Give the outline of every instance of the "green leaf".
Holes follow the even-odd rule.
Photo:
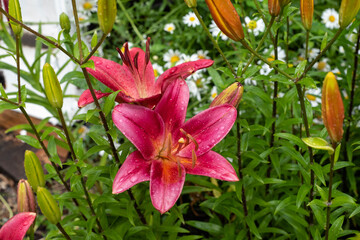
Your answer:
[[[326,186],[326,184],[324,176],[323,169],[321,165],[315,162],[314,162],[312,166],[310,166],[311,168],[314,172],[316,177],[319,178],[319,179],[324,186]]]
[[[209,71],[209,75],[210,75],[213,82],[218,88],[223,89],[226,87],[224,82],[222,78],[218,72],[212,67],[208,68],[207,69],[208,73]]]
[[[278,204],[277,205],[274,212],[274,215],[276,215],[276,214],[287,206],[291,204],[292,200],[292,197],[290,196],[284,199]]]
[[[298,137],[292,134],[288,133],[275,133],[274,136],[281,138],[283,138],[293,142],[297,145],[303,149],[306,149],[307,148],[303,141]]]
[[[4,89],[2,84],[0,84],[0,92],[2,97],[6,99],[8,99],[8,97]]]
[[[208,222],[194,221],[187,221],[186,224],[201,230],[204,231],[208,232],[211,234],[216,235],[220,235],[223,231],[222,227],[220,225],[213,223]]]
[[[302,138],[303,142],[310,147],[314,148],[315,149],[326,150],[328,151],[330,155],[334,153],[334,150],[329,143],[325,140],[321,138],[317,137],[310,137],[308,138]]]
[[[103,111],[106,117],[109,113],[110,113],[113,108],[115,104],[115,100],[117,96],[120,91],[119,89],[118,91],[111,93],[106,99],[104,105]]]
[[[254,221],[248,217],[246,217],[245,220],[247,224],[250,229],[250,230],[258,239],[262,239],[262,238],[256,226]]]
[[[326,47],[327,43],[328,34],[327,31],[323,37],[323,39],[321,43],[321,48],[320,49],[321,51]]]
[[[351,218],[360,213],[360,206],[359,206],[350,214],[349,218]]]
[[[42,38],[38,37],[37,36],[36,41],[39,41],[45,45],[51,48],[55,48],[55,46]],[[54,39],[56,38],[50,36],[46,36],[47,38],[51,40],[55,43],[57,43],[57,39]]]
[[[342,195],[344,196],[339,196],[335,198],[331,201],[331,207],[333,208],[337,208],[335,207],[341,206],[345,204],[350,204],[356,206],[356,204],[354,198],[351,198],[353,197],[346,195]]]
[[[334,164],[336,164],[339,158],[339,156],[341,148],[341,143],[339,144],[338,145],[335,150],[334,160]]]
[[[298,64],[295,70],[295,77],[298,78],[303,74],[307,63],[307,60],[303,60],[303,61],[299,63],[301,64]]]
[[[93,48],[97,45],[98,41],[97,31],[94,31],[94,33],[91,40],[91,48]]]
[[[309,77],[304,77],[306,78],[301,79],[298,83],[308,88],[317,88],[316,84],[313,78]]]
[[[297,208],[300,208],[301,204],[302,204],[305,198],[308,194],[311,188],[311,186],[306,184],[303,184],[300,188],[297,194],[296,203]]]
[[[82,47],[83,57],[86,58],[86,57],[89,53],[89,51],[85,43],[82,40],[82,45],[81,43]],[[75,58],[79,59],[79,44],[77,41],[74,47],[74,54]]]
[[[95,64],[93,60],[90,60],[85,63],[81,65],[81,68],[88,68],[95,69]]]
[[[33,147],[40,149],[41,147],[41,146],[37,139],[33,138],[32,136],[24,135],[17,135],[16,137],[21,140]]]
[[[334,240],[338,239],[338,237],[339,233],[343,230],[341,228],[343,224],[344,218],[346,216],[342,215],[333,222],[329,230],[329,240]]]
[[[57,151],[56,144],[54,136],[50,136],[49,140],[48,141],[48,150],[51,156],[51,161],[52,161],[57,164],[61,167],[62,165],[62,163],[58,155]]]

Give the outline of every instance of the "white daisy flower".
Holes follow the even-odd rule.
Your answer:
[[[244,81],[244,85],[252,85],[256,86],[257,85],[257,81],[256,81],[251,78],[246,78]]]
[[[272,70],[268,64],[264,63],[262,63],[262,66],[260,70],[260,74],[263,75],[268,75]]]
[[[92,0],[81,0],[80,3],[81,6],[84,11],[89,11],[96,10],[96,1]]]
[[[225,41],[226,40],[229,38],[223,33],[221,31],[217,26],[215,22],[214,23],[213,19],[209,27],[209,31],[210,31],[213,37],[217,37],[220,32],[220,38]]]
[[[173,33],[175,29],[175,25],[172,23],[167,23],[169,24],[165,24],[164,29],[164,31],[169,32],[171,35]]]
[[[286,57],[286,55],[285,51],[278,46],[277,48],[278,58],[276,59],[283,61],[285,61]],[[269,53],[271,54],[267,53],[269,52],[269,49],[264,49],[264,53],[265,51],[266,55],[271,55],[266,59],[271,62],[275,60],[275,51],[273,50]]]
[[[345,52],[345,50],[343,46],[339,46],[339,53],[344,54]]]
[[[320,52],[320,49],[316,48],[312,48],[308,50],[308,56],[310,61],[316,58]]]
[[[245,22],[248,29],[252,31],[255,36],[258,36],[261,31],[262,33],[265,29],[265,25],[262,19],[257,20],[252,20],[248,17],[245,17]]]
[[[211,90],[210,94],[211,92],[210,99],[211,101],[214,100],[217,95],[218,95],[216,86],[215,86],[214,87],[213,86]]]
[[[180,60],[182,60],[182,62],[187,62],[194,61],[198,60],[198,58],[197,54],[187,55],[185,54],[181,54],[180,56]]]
[[[326,58],[324,58],[314,64],[314,68],[318,70],[318,71],[329,72],[330,70],[330,65],[326,62],[328,62],[328,59]]]
[[[156,63],[153,63],[152,66],[154,71],[154,75],[156,79],[158,77],[164,72],[163,67]]]
[[[347,38],[350,42],[355,43],[357,42],[357,39],[358,35],[356,29],[354,29],[352,33],[347,34]]]
[[[321,19],[322,17],[322,22],[324,23],[327,28],[332,29],[339,28],[339,16],[338,12],[334,9],[326,9],[322,14]]]
[[[308,89],[306,92],[305,96],[309,102],[310,102],[312,107],[317,107],[320,103],[321,105],[321,89],[319,88],[316,88],[312,89]]]
[[[163,60],[166,62],[165,67],[166,68],[170,68],[181,63],[182,63],[181,56],[181,52],[178,50],[173,51],[175,50],[170,49],[170,50],[163,55]]]
[[[202,59],[207,59],[208,57],[208,55],[206,55],[210,52],[207,50],[203,51],[205,50],[200,50],[196,52],[197,56],[197,60]]]
[[[201,97],[200,90],[197,85],[193,80],[186,80],[186,82],[189,88],[189,92],[191,97],[195,97],[198,101],[201,101]]]
[[[183,17],[183,23],[188,26],[191,27],[195,27],[199,25],[200,25],[200,23],[197,17],[196,17],[195,13],[191,12],[188,13],[188,14]]]

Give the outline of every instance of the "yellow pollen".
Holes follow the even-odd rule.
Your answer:
[[[288,65],[289,68],[292,68],[294,65],[290,63]]]
[[[175,55],[176,56],[172,56],[170,60],[171,63],[175,63],[179,61],[181,59],[179,57]]]
[[[319,71],[320,70],[323,70],[326,66],[326,62],[319,62],[317,67]]]
[[[80,17],[79,16],[79,21],[84,21],[85,19],[86,18]]]
[[[329,18],[330,23],[331,22],[335,22],[335,18],[332,14]]]
[[[214,93],[210,96],[213,98],[215,98],[217,95],[217,93]]]
[[[272,56],[270,57],[266,60],[270,61],[270,62],[275,60],[275,56],[274,55],[270,55]]]
[[[203,85],[201,80],[203,79],[200,78],[195,81],[197,87],[202,87]]]
[[[308,94],[305,96],[309,99],[307,100],[314,101],[316,100],[316,97],[310,94]]]
[[[154,70],[154,76],[157,77],[159,76],[158,72],[155,68]]]
[[[256,21],[252,20],[247,24],[249,25],[247,25],[249,29],[253,30],[256,29],[257,25]]]
[[[173,32],[174,28],[170,26],[170,27],[167,28],[167,31],[171,32],[172,30]]]
[[[205,59],[205,56],[203,55],[198,55],[198,58],[201,59]]]
[[[178,143],[183,143],[181,144],[185,143],[185,142],[184,138],[180,138],[178,141]]]
[[[89,2],[85,2],[83,5],[83,7],[85,10],[89,10],[92,9],[93,5]]]
[[[84,126],[83,128],[82,126],[80,129],[79,127],[78,133],[80,133],[80,134],[84,132],[85,130]]]
[[[191,17],[188,19],[192,22],[195,21],[195,17]]]
[[[305,60],[304,57],[300,56],[299,55],[298,60],[301,61]]]

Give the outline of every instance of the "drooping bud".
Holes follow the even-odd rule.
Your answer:
[[[27,150],[25,153],[24,163],[25,171],[28,181],[33,189],[36,193],[38,187],[43,187],[45,186],[45,182],[44,173],[40,162],[38,158],[34,152]]]
[[[283,8],[290,3],[291,0],[279,0],[280,7]]]
[[[344,29],[345,28],[353,21],[357,14],[360,8],[360,1],[358,0],[342,0],[339,12],[339,22],[340,28]]]
[[[225,89],[214,99],[210,105],[210,107],[213,107],[218,106],[224,104],[230,104],[234,106],[236,108],[239,104],[242,97],[243,93],[244,90],[242,85],[238,82],[235,82]]]
[[[332,141],[337,143],[341,141],[343,134],[344,107],[343,103],[339,89],[335,75],[330,71],[326,76],[323,83],[322,94],[322,116],[325,126]]]
[[[236,11],[230,0],[205,0],[207,5],[214,20],[216,24],[224,34],[230,38],[235,41],[239,41],[244,39],[244,34],[241,22],[239,16]]]
[[[184,0],[188,7],[190,8],[197,7],[197,0]]]
[[[312,24],[314,8],[314,0],[300,0],[300,7],[301,17],[304,28],[308,31],[310,31]]]
[[[113,27],[113,25],[115,21],[117,11],[116,0],[99,0],[98,3],[98,19],[101,30],[106,34],[110,33]]]
[[[21,22],[22,22],[21,8],[20,7],[19,0],[9,0],[8,5],[8,11],[9,15],[13,17],[17,20]],[[13,31],[15,35],[20,35],[22,32],[22,26],[21,26],[17,23],[14,22],[10,20],[10,24]]]
[[[17,191],[17,204],[18,212],[36,212],[35,198],[32,190],[30,185],[27,180],[21,179],[18,184]]]
[[[62,12],[64,13],[61,13],[60,18],[60,24],[61,28],[65,31],[63,32],[69,33],[71,28],[71,26],[69,18],[66,13]]]
[[[56,201],[49,191],[46,189],[42,187],[38,187],[37,192],[37,196],[38,204],[43,214],[51,223],[56,224],[61,220],[61,214],[60,209]]]
[[[62,108],[63,104],[63,99],[62,90],[58,79],[53,68],[52,68],[50,64],[46,63],[43,67],[43,76],[45,92],[48,100],[51,105],[56,108]]]
[[[27,231],[34,221],[36,217],[36,213],[32,212],[21,212],[23,213],[19,213],[14,216],[3,225],[0,230],[0,239],[5,240],[21,240],[24,238]]]
[[[268,7],[270,15],[274,17],[278,16],[280,13],[281,7],[280,9],[280,4],[279,0],[268,0]]]

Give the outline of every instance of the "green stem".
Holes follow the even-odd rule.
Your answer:
[[[330,221],[330,213],[331,207],[330,207],[332,203],[331,201],[332,197],[332,187],[333,183],[334,165],[334,158],[335,154],[332,154],[330,158],[330,170],[329,183],[328,200],[326,205],[327,205],[326,223],[325,236],[325,240],[328,240],[329,235]],[[337,144],[333,142],[332,146],[335,150]]]
[[[256,0],[254,0],[254,2],[258,12],[259,12],[260,16],[264,23],[266,28],[268,27],[268,23],[262,10],[261,6],[260,6],[258,1]],[[272,41],[274,41],[274,38],[270,30],[270,36]]]
[[[7,202],[0,193],[0,200],[4,205],[7,210],[8,210],[9,214],[9,218],[12,218],[13,216],[13,211],[12,211],[10,206]]]
[[[202,19],[196,7],[192,8],[192,9],[200,22],[200,23],[208,36],[213,44],[214,46],[220,54],[221,55],[223,59],[226,63],[229,69],[230,69],[236,79],[236,77],[237,75],[234,69],[230,63],[227,59],[223,52],[219,46],[216,41],[213,37],[205,24]]]
[[[57,227],[63,235],[67,240],[71,240],[70,236],[69,236],[65,230],[60,223],[60,222],[56,224]]]
[[[123,4],[121,0],[117,0],[118,3],[122,11],[125,15],[125,16],[130,23],[132,27],[132,28],[140,40],[141,41],[145,40],[144,39],[142,35],[136,26],[134,22],[132,17],[129,16],[131,15],[129,15],[127,10]]]
[[[306,30],[306,41],[305,46],[306,44],[305,49],[305,59],[308,61],[309,44],[309,32],[310,34],[309,30]]]
[[[103,34],[100,40],[97,44],[92,50],[88,56],[86,57],[84,61],[82,61],[82,65],[83,64],[89,61],[90,58],[94,55],[97,50],[101,45],[103,43],[107,36],[104,34]]]
[[[286,77],[291,80],[294,80],[291,76],[282,70],[277,67],[277,66],[273,64],[265,58],[263,57],[248,45],[245,40],[241,40],[242,45],[257,57],[262,61],[269,65],[272,69],[273,68],[280,73]]]
[[[289,17],[287,17],[286,28],[286,34],[287,32],[286,37],[285,43],[286,47],[285,49],[286,57],[286,63],[288,67],[289,59],[289,39],[290,29],[290,25],[289,21],[290,23]]]
[[[18,34],[15,36],[16,40],[16,58],[17,72],[17,76],[18,94],[18,103],[21,104],[21,87],[20,70],[20,35]]]
[[[275,17],[271,17],[271,19],[269,25],[268,25],[264,34],[262,38],[258,44],[257,48],[254,50],[257,52],[259,51],[267,36],[270,31],[275,19]],[[253,61],[255,57],[256,56],[252,54],[251,58],[249,60],[246,65],[243,69],[241,73],[241,76],[245,73],[247,69]]]
[[[80,66],[83,60],[83,57],[82,44],[80,28],[79,24],[79,20],[77,12],[76,0],[72,0],[72,6],[74,18],[75,22],[77,38],[78,42],[79,54],[79,58]]]

